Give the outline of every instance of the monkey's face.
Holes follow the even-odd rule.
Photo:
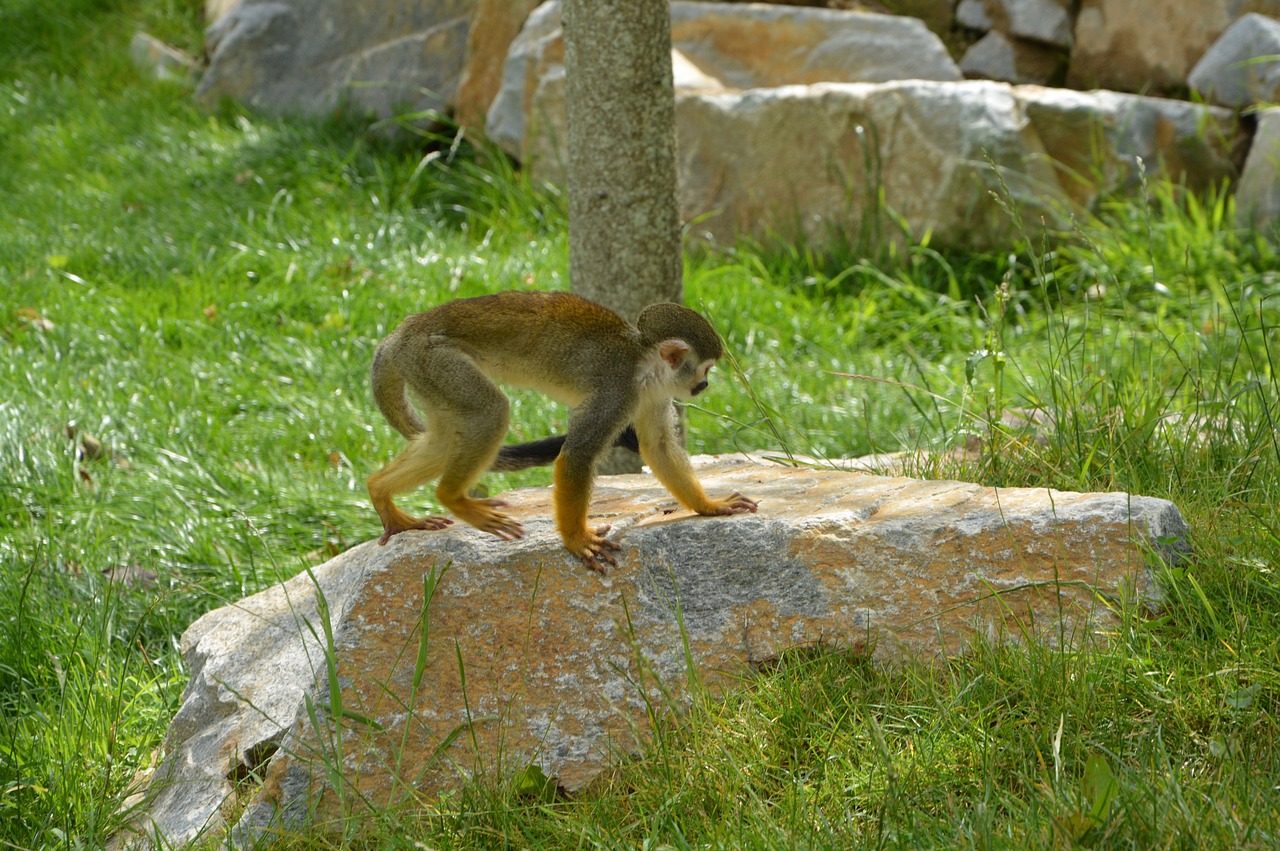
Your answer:
[[[682,399],[694,398],[709,387],[709,371],[715,365],[715,360],[708,360],[695,364],[690,358],[685,364],[681,371],[683,373],[687,371],[691,374],[681,383],[687,395],[682,395]]]

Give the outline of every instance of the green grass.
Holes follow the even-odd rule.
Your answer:
[[[837,654],[791,657],[722,700],[701,700],[682,721],[662,730],[651,751],[576,800],[543,802],[513,786],[467,788],[439,804],[383,814],[366,827],[367,846],[490,847],[1273,847],[1280,839],[1278,704],[1280,700],[1280,380],[1280,258],[1264,234],[1236,230],[1227,194],[1198,198],[1153,182],[1148,201],[1119,200],[1063,238],[1032,232],[999,255],[944,254],[919,244],[874,259],[790,245],[689,254],[686,300],[714,317],[737,361],[690,417],[692,450],[785,449],[826,458],[897,449],[971,450],[920,469],[994,484],[1128,490],[1174,499],[1192,524],[1195,560],[1165,576],[1169,604],[1157,619],[1128,618],[1109,650],[1086,654],[982,647],[939,668],[885,669]],[[370,404],[366,376],[373,346],[403,315],[454,297],[516,287],[565,288],[568,264],[563,203],[552,188],[531,186],[489,152],[446,138],[389,141],[348,117],[322,125],[192,109],[185,87],[143,79],[126,61],[128,39],[138,25],[192,50],[199,46],[199,3],[11,0],[0,10],[0,649],[0,844],[10,847],[99,846],[111,832],[130,776],[148,762],[186,683],[176,638],[201,613],[272,584],[377,533],[362,481],[400,445]],[[564,427],[564,413],[533,394],[513,405],[514,437],[538,437]],[[1002,420],[1030,408],[1053,423],[1028,430]],[[548,481],[536,472],[492,479],[490,490]],[[307,834],[281,844],[317,848],[331,840]],[[86,433],[106,449],[98,458],[82,449]]]

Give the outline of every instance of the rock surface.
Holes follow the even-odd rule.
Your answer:
[[[1188,79],[1191,88],[1212,102],[1237,108],[1260,102],[1280,103],[1280,21],[1257,14],[1248,14],[1235,21],[1194,67]]]
[[[1258,115],[1256,133],[1237,190],[1236,198],[1238,219],[1241,226],[1268,227],[1280,230],[1280,108],[1273,107],[1261,111]]]
[[[966,77],[986,79],[1013,83],[1048,84],[1058,77],[1065,65],[1066,54],[1059,49],[1007,36],[998,30],[992,30],[972,45],[961,59],[960,67]]]
[[[1058,47],[1070,47],[1072,39],[1072,0],[960,0],[956,10],[956,23],[973,29],[997,31],[1006,35],[1035,41]]]
[[[455,96],[467,51],[471,15],[478,0],[382,0],[243,0],[223,10],[205,33],[209,65],[196,92],[197,99],[209,105],[228,97],[270,114],[328,115],[341,106],[386,117],[406,111],[449,109]]]
[[[1031,227],[1064,223],[1072,207],[1089,208],[1102,194],[1138,187],[1137,156],[1142,158],[1149,174],[1160,171],[1200,189],[1235,173],[1236,124],[1229,111],[1180,102],[1111,92],[1086,93],[981,81],[942,83],[907,81],[898,83],[798,86],[720,95],[683,94],[677,98],[682,214],[687,222],[700,217],[697,233],[723,243],[745,233],[762,240],[805,238],[818,245],[834,237],[875,241],[894,236],[898,221],[917,239],[930,232],[934,246],[992,246],[1016,235],[1014,221],[991,194],[1009,195]]]
[[[916,19],[874,14],[756,4],[723,4],[677,0],[671,3],[673,58],[677,91],[714,91],[824,82],[884,81],[898,78],[957,80],[963,77],[940,40]],[[527,165],[542,169],[543,178],[563,176],[564,78],[560,2],[551,0],[534,10],[509,50],[501,87],[488,112],[486,130],[488,137]]]
[[[685,704],[690,677],[719,689],[793,647],[847,648],[884,660],[961,652],[976,634],[994,640],[1087,643],[1115,625],[1110,601],[1158,599],[1148,568],[1151,550],[1175,554],[1185,543],[1185,523],[1167,501],[1122,494],[1074,494],[791,468],[739,457],[700,461],[701,475],[711,493],[739,490],[761,501],[760,514],[727,518],[691,518],[648,476],[613,477],[598,486],[592,509],[623,545],[619,565],[602,579],[564,554],[551,525],[549,489],[525,489],[505,495],[530,535],[508,544],[466,527],[397,536],[386,548],[368,542],[293,580],[202,617],[182,637],[192,677],[136,824],[176,845],[222,823],[225,805],[245,804],[238,828],[244,841],[271,827],[339,817],[363,798],[383,806],[414,794],[440,792],[476,775],[496,780],[535,765],[566,790],[580,789],[602,770],[612,753],[634,751],[646,739],[650,714]],[[266,775],[261,786],[242,781],[252,770]]]
[[[1079,88],[1103,87],[1125,91],[1165,91],[1182,89],[1193,66],[1234,20],[1252,11],[1280,18],[1280,0],[1091,0],[1081,0],[1076,20],[1075,41],[1067,84]]]

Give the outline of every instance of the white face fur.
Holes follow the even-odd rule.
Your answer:
[[[692,348],[682,340],[667,340],[655,347],[654,355],[644,368],[643,382],[652,388],[663,387],[662,395],[682,401],[686,401],[701,393],[708,385],[708,373],[716,362],[711,359],[698,363],[691,360]]]

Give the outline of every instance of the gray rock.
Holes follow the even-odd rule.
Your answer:
[[[958,83],[907,81],[897,83],[794,86],[718,95],[682,95],[677,102],[682,214],[687,222],[702,216],[697,234],[727,244],[743,233],[758,239],[804,239],[820,245],[835,237],[873,241],[894,238],[900,222],[916,239],[929,232],[933,246],[994,246],[1018,236],[1011,215],[991,197],[996,193],[1020,208],[1024,222],[1064,224],[1071,211],[1090,208],[1101,194],[1138,189],[1137,156],[1142,158],[1150,175],[1160,170],[1195,187],[1206,187],[1235,173],[1232,146],[1239,133],[1231,114],[1219,108],[1110,92],[1087,93],[977,81]]]
[[[1189,85],[1208,100],[1221,105],[1238,108],[1261,102],[1280,103],[1280,21],[1258,14],[1249,14],[1238,19],[1227,29],[1195,66],[1188,78]]]
[[[746,89],[827,81],[882,81],[901,78],[959,80],[962,76],[940,40],[918,20],[884,15],[756,4],[723,4],[677,0],[671,3],[673,49],[678,53],[676,90]],[[540,159],[544,178],[563,174],[559,141],[564,139],[562,43],[559,0],[549,0],[532,13],[512,45],[504,68],[502,86],[487,115],[488,138],[525,163]],[[534,123],[544,129],[539,132],[525,132]]]
[[[1186,527],[1177,509],[1167,501],[1123,494],[1076,494],[799,469],[738,457],[698,463],[709,492],[740,491],[760,500],[760,514],[727,518],[691,518],[648,476],[613,477],[598,487],[592,507],[623,546],[618,566],[600,578],[564,552],[552,524],[548,488],[522,489],[505,495],[530,534],[521,541],[503,542],[468,527],[398,536],[385,547],[364,543],[311,572],[200,618],[181,642],[193,674],[135,829],[178,846],[204,830],[224,829],[222,802],[245,803],[234,838],[243,845],[273,829],[340,817],[356,801],[391,807],[413,795],[439,793],[480,774],[497,781],[533,764],[568,791],[580,789],[606,768],[611,755],[641,748],[652,716],[688,703],[691,676],[712,688],[730,688],[754,668],[793,648],[843,648],[886,661],[960,653],[977,637],[996,642],[1089,645],[1115,631],[1116,615],[1104,598],[1159,604],[1150,569],[1153,550],[1175,560],[1185,548]],[[245,781],[245,754],[265,779]]]
[[[197,91],[197,99],[209,105],[227,97],[271,114],[327,115],[342,106],[384,117],[406,111],[450,109],[465,59],[470,15],[477,0],[398,0],[376,3],[365,0],[242,0],[217,19],[206,33],[210,64]]]
[[[159,79],[187,81],[194,79],[197,75],[196,64],[193,59],[181,51],[140,30],[134,34],[130,44],[130,56],[135,66]]]
[[[960,63],[961,70],[968,78],[980,78],[1015,83],[1048,84],[1060,73],[1065,63],[1065,52],[1055,48],[1011,38],[998,30],[989,32],[967,50]]]
[[[1006,35],[1059,47],[1070,47],[1072,40],[1072,0],[961,0],[956,11],[956,22],[963,26],[984,31],[998,31]]]
[[[1241,226],[1280,229],[1280,108],[1273,107],[1261,111],[1258,115],[1256,132],[1236,192],[1237,215]]]
[[[1167,92],[1181,89],[1194,65],[1234,20],[1252,11],[1280,18],[1280,0],[1109,0],[1081,0],[1077,15],[1068,84],[1078,88],[1102,87],[1127,91]]]

